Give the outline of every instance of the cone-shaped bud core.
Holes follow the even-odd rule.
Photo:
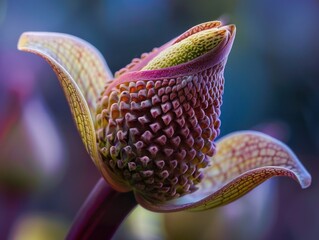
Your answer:
[[[133,79],[104,92],[100,100],[97,112],[96,125],[98,146],[103,161],[107,169],[122,183],[126,184],[142,194],[147,198],[157,201],[165,201],[196,191],[196,184],[202,180],[201,169],[206,167],[209,163],[209,159],[215,152],[214,140],[219,133],[220,122],[219,117],[224,83],[223,72],[226,59],[207,69],[183,76],[174,76],[166,78],[138,81]],[[150,70],[166,68],[189,62],[216,48],[230,36],[227,28],[221,27],[196,32],[166,48],[148,63],[142,70]]]

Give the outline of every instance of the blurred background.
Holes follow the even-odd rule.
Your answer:
[[[80,0],[28,0],[0,0],[0,239],[63,239],[72,219],[99,177],[98,173],[83,146],[72,119],[64,96],[55,75],[46,62],[36,56],[17,51],[16,46],[20,34],[25,31],[45,31],[64,32],[83,38],[98,48],[107,60],[110,69],[114,72],[129,63],[131,59],[164,43],[196,24],[217,19],[236,24],[237,36],[225,70],[226,85],[222,110],[222,135],[238,130],[255,129],[265,132],[285,142],[294,150],[314,178],[310,188],[303,190],[292,180],[283,178],[272,180],[253,191],[244,198],[228,206],[198,214],[151,214],[138,208],[116,234],[118,239],[318,239],[319,233],[319,186],[318,182],[319,152],[319,26],[319,0],[258,0],[227,0],[223,1],[203,0],[100,0],[96,1]]]

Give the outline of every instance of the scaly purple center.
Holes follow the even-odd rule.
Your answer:
[[[201,169],[206,167],[209,163],[209,157],[213,156],[215,152],[214,140],[219,134],[220,120],[219,120],[224,82],[223,73],[223,61],[213,67],[191,75],[175,78],[127,82],[113,89],[108,93],[104,93],[100,100],[97,113],[96,126],[98,146],[102,159],[109,170],[123,182],[135,189],[147,198],[158,201],[170,200],[192,192],[196,190],[196,184],[200,182],[202,178]]]

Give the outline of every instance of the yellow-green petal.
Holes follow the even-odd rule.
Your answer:
[[[93,122],[96,103],[101,92],[104,88],[106,81],[112,78],[109,70],[101,54],[90,44],[78,38],[66,34],[39,32],[25,32],[20,38],[18,45],[18,49],[24,51],[34,53],[42,57],[50,64],[57,76],[64,91],[74,119],[83,141],[88,152],[96,164],[99,157],[97,152],[95,132]]]
[[[160,69],[169,67],[188,62],[210,51],[216,47],[222,42],[227,42],[227,40],[230,35],[229,31],[223,27],[218,28],[214,28],[201,31],[197,32],[178,42],[169,47],[161,52],[144,67],[143,70],[149,70]]]

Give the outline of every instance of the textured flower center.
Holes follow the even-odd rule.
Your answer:
[[[97,110],[96,126],[98,147],[105,166],[120,180],[141,193],[146,197],[158,201],[165,201],[196,191],[196,184],[200,182],[202,178],[201,169],[206,167],[209,163],[209,158],[214,155],[215,149],[214,139],[219,135],[220,122],[219,117],[224,83],[223,62],[213,67],[191,75],[180,77],[165,79],[126,82],[104,93],[101,98]],[[145,66],[143,70],[157,69],[172,66],[189,61],[211,50],[226,37],[226,31],[222,29],[213,31],[204,31],[186,38],[175,44],[162,52]]]

